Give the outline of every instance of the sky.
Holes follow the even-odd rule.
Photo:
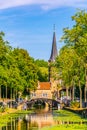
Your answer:
[[[58,50],[65,44],[60,42],[60,39],[63,34],[63,28],[67,27],[71,28],[72,27],[74,23],[71,18],[77,11],[79,9],[83,9],[87,10],[87,0],[0,0],[0,31],[2,31],[5,33],[5,37],[4,39],[8,41],[13,48],[17,47],[22,48],[27,50],[31,57],[32,57],[36,59],[43,59],[47,61],[49,60],[52,46],[53,32],[53,27],[55,23],[55,27],[57,46],[57,48]]]

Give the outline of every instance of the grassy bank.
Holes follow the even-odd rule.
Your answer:
[[[87,130],[87,119],[82,118],[81,116],[72,112],[65,110],[59,110],[61,111],[56,110],[54,112],[53,110],[53,115],[54,123],[52,127],[52,125],[48,127],[40,128],[40,130]],[[0,118],[0,126],[4,126],[8,123],[6,122],[10,122],[17,117],[21,116],[21,117],[25,115],[23,114],[27,114],[35,112],[30,110],[29,111],[21,110],[13,109],[9,109],[6,115],[5,112]]]
[[[21,116],[19,115],[29,114],[27,113],[32,113],[34,111],[27,111],[23,110],[9,109],[8,112],[1,113],[0,120],[0,127],[3,126],[5,126],[8,121],[9,123],[12,119],[16,119],[14,118]]]
[[[63,110],[57,111],[57,110],[53,113],[54,115],[54,120],[60,121],[64,121],[71,122],[69,121],[74,122],[78,122],[87,121],[87,119],[81,118],[83,117],[78,114],[71,112],[67,110]]]
[[[63,125],[53,126],[40,129],[42,130],[87,130],[87,125],[80,125],[74,124],[76,125]]]
[[[54,118],[53,116],[54,120],[54,126],[45,127],[40,130],[87,130],[87,119],[82,118],[81,116],[72,112],[65,110],[61,110],[59,111],[57,110],[53,112]]]

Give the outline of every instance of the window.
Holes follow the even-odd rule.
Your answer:
[[[43,97],[47,97],[47,93],[43,93]]]
[[[35,97],[36,95],[36,93],[31,93],[31,97]]]

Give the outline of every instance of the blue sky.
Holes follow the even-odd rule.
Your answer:
[[[73,21],[71,20],[71,16],[74,15],[77,10],[77,8],[82,9],[87,9],[87,0],[52,0],[13,0],[15,1],[9,0],[4,0],[2,1],[0,0],[0,31],[3,31],[5,34],[5,39],[11,43],[9,44],[13,47],[17,47],[26,49],[29,52],[30,56],[34,57],[36,59],[41,59],[48,60],[50,57],[51,49],[52,45],[53,31],[53,27],[54,23],[56,27],[56,33],[57,45],[58,51],[63,45],[63,43],[58,42],[63,34],[63,28],[67,27],[71,27],[73,25]]]

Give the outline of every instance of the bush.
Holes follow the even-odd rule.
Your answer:
[[[79,108],[80,104],[80,103],[76,101],[72,101],[70,105],[71,108]]]
[[[0,106],[0,111],[1,113],[5,111],[5,107],[4,106]]]

